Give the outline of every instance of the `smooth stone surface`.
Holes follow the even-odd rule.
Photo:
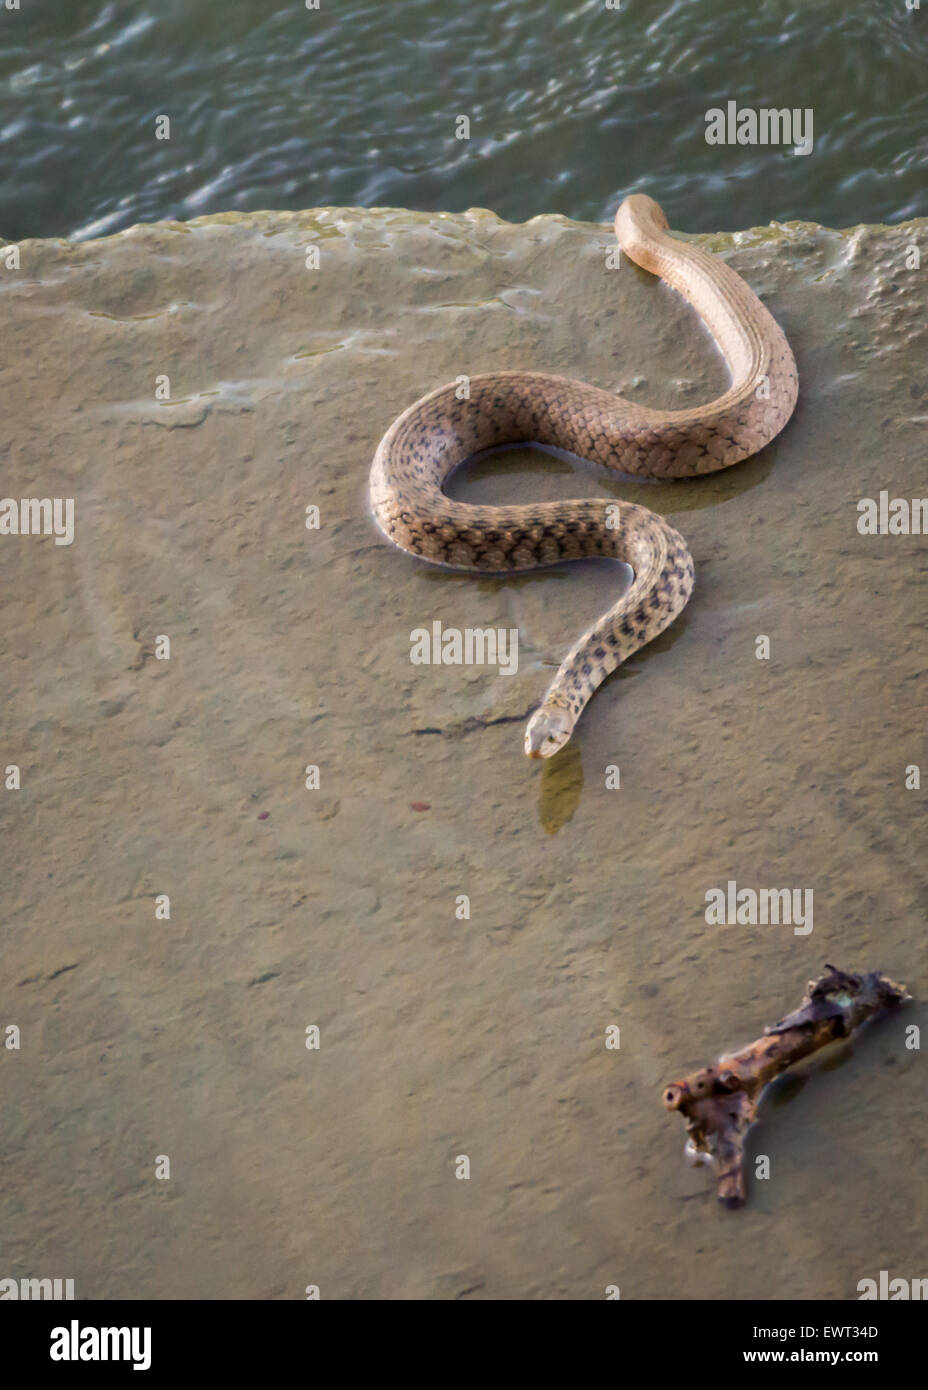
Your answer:
[[[925,792],[904,789],[908,763],[925,773],[925,537],[858,535],[858,499],[925,493],[925,271],[905,268],[909,246],[928,256],[926,224],[833,231],[805,223],[701,239],[745,275],[783,325],[798,360],[802,396],[793,422],[764,454],[720,475],[673,485],[631,483],[522,450],[453,480],[455,496],[495,500],[596,493],[647,502],[685,533],[697,563],[697,590],[682,619],[599,690],[564,755],[542,766],[523,758],[522,725],[567,646],[625,579],[605,563],[505,581],[439,573],[388,546],[370,524],[364,495],[371,456],[394,415],[426,391],[460,374],[510,367],[557,371],[663,406],[711,399],[725,379],[708,338],[674,293],[631,265],[605,269],[611,229],[550,216],[513,226],[480,209],[459,217],[331,208],[137,227],[101,242],[22,242],[20,271],[0,270],[4,373],[0,461],[4,495],[75,497],[76,541],[1,536],[3,765],[21,765],[23,790],[2,792],[0,1024],[22,1029],[22,1049],[4,1052],[0,1207],[5,1275],[74,1277],[78,1298],[300,1298],[311,1283],[327,1298],[600,1298],[611,1283],[627,1298],[854,1297],[861,1277],[924,1274],[925,1151],[922,1056],[904,1048],[904,1025],[926,1020],[923,1005],[854,1042],[839,1067],[816,1065],[789,1105],[767,1106],[750,1146],[773,1166],[735,1215],[716,1208],[710,1176],[683,1168],[684,1128],[661,1108],[661,1086],[793,1009],[821,963],[886,971],[920,992],[925,956]],[[409,664],[409,632],[438,618],[446,626],[520,626],[520,672]],[[813,889],[814,930],[706,925],[705,893],[732,878],[741,886]],[[171,921],[155,920],[158,893],[171,895]],[[755,660],[757,634],[770,635],[771,661]],[[172,402],[154,399],[160,373],[170,375]],[[457,894],[471,896],[471,920],[455,920]],[[171,636],[171,660],[154,659],[158,635]],[[608,765],[621,766],[621,790],[605,790]],[[154,1179],[160,1154],[171,1156],[171,1181]],[[309,763],[321,767],[320,790],[303,787]],[[611,1024],[621,1026],[621,1051],[603,1046]],[[322,1028],[319,1052],[303,1045],[310,1024]],[[454,1178],[459,1154],[471,1158],[470,1181]],[[304,529],[309,504],[321,508],[320,530]]]

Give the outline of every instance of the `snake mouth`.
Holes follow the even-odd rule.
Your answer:
[[[524,743],[524,749],[527,756],[534,759],[549,758],[559,751],[569,739],[572,729],[572,721],[563,709],[542,706],[532,716],[526,728]]]

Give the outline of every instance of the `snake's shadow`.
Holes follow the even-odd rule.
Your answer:
[[[674,520],[679,514],[723,505],[762,484],[774,468],[777,450],[775,443],[736,466],[691,479],[656,480],[618,473],[563,450],[527,443],[486,449],[464,460],[448,479],[444,490],[452,500],[479,505],[502,506],[595,497],[633,502]],[[563,561],[527,572],[502,571],[479,576],[438,565],[427,567],[431,578],[443,582],[454,580],[496,589],[501,582],[519,586],[535,583],[557,572],[567,576],[581,561]],[[685,631],[688,609],[683,612],[665,632],[633,655],[633,665],[625,664],[603,682],[633,678],[641,662],[670,648]]]
[[[463,461],[448,480],[444,491],[454,500],[475,504],[503,506],[533,501],[546,502],[593,496],[632,502],[674,519],[679,514],[723,505],[762,484],[773,470],[777,452],[774,444],[734,467],[693,479],[655,480],[616,473],[605,467],[562,450],[530,444],[502,446],[480,452]],[[602,690],[614,681],[634,678],[649,657],[667,651],[681,637],[687,625],[688,607],[662,634],[637,652],[603,682]],[[524,573],[505,571],[476,577],[479,584],[495,590],[501,582],[520,587],[545,580],[554,572],[567,576],[579,565],[604,563],[600,561],[564,561]],[[475,583],[474,573],[432,569],[433,577]],[[561,658],[548,663],[556,670]]]
[[[696,478],[659,480],[618,473],[566,451],[527,442],[484,450],[463,461],[447,480],[444,491],[455,501],[485,505],[505,505],[600,496],[645,506],[661,515],[699,510],[720,505],[753,489],[765,480],[773,469],[777,452],[775,443],[738,465]],[[527,475],[535,481],[530,490],[524,484]]]

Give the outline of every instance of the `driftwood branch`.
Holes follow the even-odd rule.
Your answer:
[[[746,1198],[743,1166],[745,1134],[755,1118],[762,1091],[777,1074],[836,1039],[848,1037],[853,1030],[877,1014],[896,1007],[910,998],[904,987],[875,972],[863,976],[845,973],[828,964],[819,980],[809,982],[799,1009],[765,1030],[763,1036],[738,1051],[721,1057],[714,1067],[703,1068],[664,1088],[663,1102],[668,1111],[680,1111],[686,1120],[688,1157],[714,1166],[720,1203],[732,1208],[741,1206]]]

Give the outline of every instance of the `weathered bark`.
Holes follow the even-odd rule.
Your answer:
[[[765,1029],[762,1037],[733,1053],[721,1056],[714,1067],[703,1068],[664,1088],[663,1101],[669,1111],[679,1110],[685,1116],[688,1138],[687,1151],[699,1161],[700,1154],[715,1169],[719,1200],[731,1209],[742,1205],[746,1197],[743,1164],[745,1135],[755,1117],[763,1088],[780,1072],[836,1039],[843,1038],[873,1016],[896,1007],[910,998],[904,987],[875,971],[862,976],[845,973],[826,963],[824,975],[810,983],[798,1010]]]

